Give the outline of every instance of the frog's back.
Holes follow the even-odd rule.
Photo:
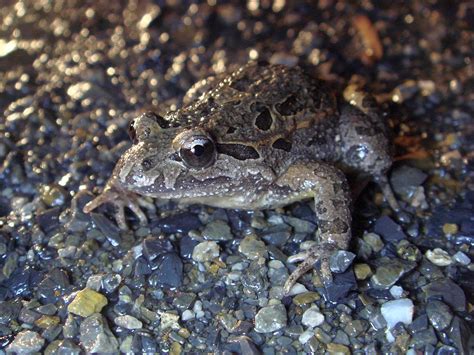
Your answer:
[[[256,63],[249,63],[216,83],[214,87],[192,104],[182,108],[173,118],[183,126],[200,126],[212,132],[216,140],[261,142],[261,144],[279,134],[286,136],[297,129],[310,127],[329,116],[334,116],[337,109],[335,98],[325,87],[324,83],[308,75],[299,67],[288,67],[281,65],[267,65],[263,66]]]

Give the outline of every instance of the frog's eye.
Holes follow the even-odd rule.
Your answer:
[[[128,133],[131,140],[132,140],[133,144],[136,144],[138,141],[136,132],[135,127],[135,120],[132,120],[129,125],[128,129]]]
[[[187,167],[195,169],[201,169],[205,168],[209,166],[214,162],[216,154],[215,144],[210,138],[206,136],[199,135],[190,137],[185,141],[184,141],[179,151],[179,155],[182,160]]]

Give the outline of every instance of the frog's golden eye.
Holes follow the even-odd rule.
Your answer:
[[[216,151],[214,142],[207,136],[198,135],[196,136],[191,136],[184,141],[179,151],[179,155],[182,160],[187,167],[194,169],[202,169],[210,166],[214,162],[216,155]]]

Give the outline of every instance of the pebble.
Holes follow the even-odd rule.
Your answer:
[[[451,223],[445,223],[442,227],[443,233],[446,235],[452,235],[456,234],[459,230],[459,228],[457,224]]]
[[[452,264],[453,262],[448,252],[439,248],[434,248],[436,249],[426,251],[425,255],[429,261],[438,266],[448,266]]]
[[[258,239],[255,236],[251,235],[244,238],[240,243],[238,250],[243,254],[250,260],[256,260],[260,258],[268,258],[268,252],[264,242]]]
[[[233,238],[230,227],[225,221],[221,220],[214,220],[207,224],[202,231],[202,235],[204,239],[218,241],[223,241],[232,240]]]
[[[422,289],[425,294],[425,299],[441,299],[445,303],[452,307],[455,310],[460,311],[464,311],[466,308],[466,297],[462,288],[455,283],[449,279],[441,279],[432,282],[427,285],[422,287]]]
[[[101,312],[102,309],[108,302],[107,298],[100,293],[90,289],[86,288],[77,293],[73,301],[69,304],[67,309],[70,313],[85,317],[91,316],[94,312],[95,313]]]
[[[397,242],[407,238],[400,225],[399,225],[392,219],[388,216],[381,216],[376,222],[374,228],[374,232],[381,236],[385,241],[390,242]]]
[[[320,325],[324,322],[325,318],[324,315],[320,312],[318,307],[317,306],[313,306],[309,308],[303,313],[302,320],[302,324],[308,327],[312,328],[316,327]]]
[[[396,193],[400,195],[406,199],[408,199],[414,194],[417,187],[424,183],[428,176],[424,172],[419,169],[406,165],[402,165],[392,171],[390,180],[393,188]]]
[[[306,292],[298,294],[293,298],[293,303],[298,306],[304,305],[306,304],[310,304],[320,299],[320,295],[318,293],[314,292]]]
[[[161,322],[160,325],[161,330],[172,329],[179,329],[180,327],[178,322],[180,318],[178,314],[171,313],[165,312],[159,312]]]
[[[368,277],[372,275],[372,271],[370,266],[369,265],[364,263],[359,263],[361,264],[355,264],[354,267],[354,271],[355,275],[358,280],[364,280],[368,278]]]
[[[377,267],[374,275],[372,276],[371,281],[376,288],[382,289],[386,289],[390,287],[396,283],[405,272],[405,270],[402,264],[391,259],[386,258],[381,265]]]
[[[177,288],[181,286],[183,281],[183,263],[178,254],[173,252],[162,255],[160,258],[161,259],[158,267],[151,275],[148,280],[149,284],[153,287],[158,287]]]
[[[341,344],[332,343],[328,343],[330,344],[327,344],[327,350],[329,354],[346,355],[350,355],[351,353],[350,349],[346,346]]]
[[[131,330],[134,329],[138,329],[142,328],[143,325],[141,321],[134,317],[129,315],[122,315],[124,316],[119,316],[114,319],[114,323],[119,326],[123,328]]]
[[[413,319],[414,310],[414,306],[412,300],[407,298],[397,299],[399,300],[388,301],[381,306],[381,313],[387,323],[388,328],[391,329],[398,323],[401,322],[407,325],[411,323]]]
[[[46,340],[36,332],[29,330],[23,330],[16,335],[13,341],[7,348],[7,352],[15,353],[19,354],[34,353],[38,352],[43,346]]]
[[[264,307],[258,311],[255,317],[255,330],[259,333],[267,333],[276,331],[286,326],[287,322],[287,315],[285,306],[282,304],[276,304],[270,306]]]
[[[182,313],[181,317],[182,321],[186,321],[192,319],[193,319],[197,316],[196,315],[192,310],[186,310]]]
[[[352,263],[356,256],[355,254],[347,251],[343,251],[341,250],[332,254],[329,261],[331,271],[335,273],[342,273],[346,271]]]
[[[100,313],[95,313],[84,319],[80,326],[80,340],[82,345],[88,353],[116,353],[118,350],[118,341],[110,330],[106,320]]]
[[[426,313],[430,322],[435,329],[439,331],[445,330],[450,324],[453,318],[453,315],[448,305],[440,301],[434,300],[430,300],[426,306]]]
[[[218,257],[219,257],[219,248],[218,244],[214,241],[207,241],[199,243],[195,246],[192,255],[192,259],[198,262],[203,262],[210,261]]]
[[[363,235],[363,240],[371,247],[373,251],[377,253],[383,249],[384,245],[383,241],[382,240],[378,234],[374,233],[367,233]]]
[[[465,266],[469,265],[471,262],[471,260],[467,255],[460,251],[458,251],[453,255],[452,259],[458,263]]]

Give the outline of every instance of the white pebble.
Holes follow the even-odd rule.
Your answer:
[[[320,312],[318,307],[316,306],[312,306],[303,313],[302,320],[302,324],[308,327],[314,328],[320,325],[324,322],[324,315]]]
[[[401,322],[407,325],[412,323],[414,311],[414,306],[412,300],[405,298],[389,301],[383,304],[381,308],[381,313],[387,323],[389,329],[393,328],[397,323]]]
[[[468,266],[471,262],[470,258],[467,255],[460,251],[458,251],[453,255],[452,259],[462,265]]]
[[[438,266],[447,266],[452,264],[452,260],[449,254],[449,253],[444,250],[439,248],[436,248],[432,250],[428,250],[425,254],[429,261]]]

